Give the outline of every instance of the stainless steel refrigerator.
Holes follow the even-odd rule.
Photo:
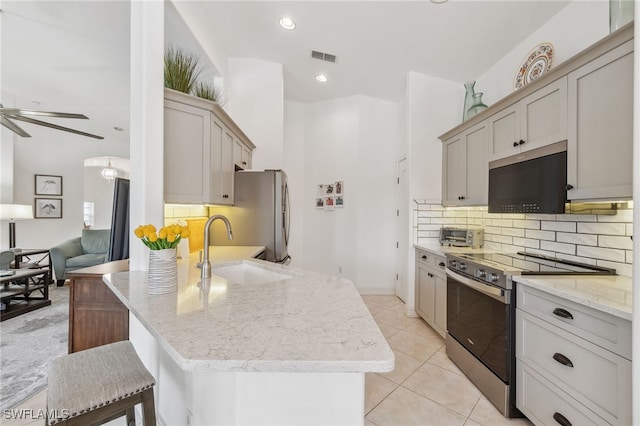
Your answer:
[[[231,224],[233,235],[233,240],[228,240],[224,224],[220,221],[213,221],[210,232],[210,245],[219,245],[265,246],[265,260],[280,263],[287,263],[290,259],[287,248],[289,236],[289,198],[286,173],[281,170],[267,170],[263,171],[235,171],[234,194],[234,207],[210,207],[210,215],[223,214],[228,218]]]

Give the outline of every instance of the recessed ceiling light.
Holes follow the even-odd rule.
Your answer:
[[[315,79],[319,82],[324,83],[328,81],[328,79],[326,75],[324,74],[319,74],[315,76]]]
[[[439,4],[445,3],[449,0],[431,0],[432,3]]]
[[[285,16],[279,20],[281,27],[288,30],[292,30],[296,28],[296,25],[292,18]]]

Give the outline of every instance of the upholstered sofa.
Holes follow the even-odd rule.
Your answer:
[[[9,250],[4,250],[0,252],[0,269],[3,270],[9,269],[11,267],[11,263],[14,261],[15,255],[13,251]]]
[[[67,272],[86,267],[97,265],[105,262],[110,240],[110,229],[104,229],[93,230],[89,229],[83,229],[81,237],[74,238],[66,241],[50,249],[51,258],[55,279],[58,285],[62,285],[67,278]]]

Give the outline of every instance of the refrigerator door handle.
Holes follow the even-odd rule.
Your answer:
[[[283,222],[284,232],[285,246],[289,247],[288,246],[289,234],[290,227],[289,198],[288,184],[285,181],[284,189],[283,212]]]

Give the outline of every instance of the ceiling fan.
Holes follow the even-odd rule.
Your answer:
[[[104,137],[61,126],[35,119],[30,117],[48,117],[63,118],[88,119],[88,117],[82,114],[56,112],[36,111],[13,108],[6,108],[0,103],[0,124],[22,137],[32,137],[13,121],[15,120],[47,127],[97,139],[104,139]]]

